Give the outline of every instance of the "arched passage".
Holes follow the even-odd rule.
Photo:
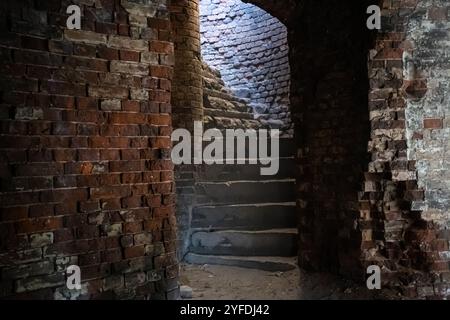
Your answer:
[[[298,225],[298,259],[300,267],[313,271],[329,271],[353,276],[361,280],[363,274],[360,261],[362,237],[359,225],[359,197],[369,161],[367,146],[370,130],[367,92],[369,87],[367,62],[370,34],[368,29],[358,27],[365,24],[365,5],[353,6],[343,6],[337,2],[325,5],[320,3],[303,2],[289,11],[279,11],[277,5],[257,2],[266,12],[278,14],[277,18],[286,24],[289,48],[290,86],[288,103],[295,133],[294,153],[297,161],[289,173],[296,178],[295,197]],[[242,90],[242,75],[238,74],[247,66],[239,59],[239,55],[249,52],[260,43],[256,41],[247,47],[235,42],[240,40],[232,37],[225,29],[243,17],[233,13],[233,18],[228,17],[229,11],[221,12],[210,3],[208,11],[204,16],[205,26],[199,28],[204,36],[205,58],[211,63],[225,71],[225,81],[237,95],[242,94],[251,102],[255,100],[253,92]],[[189,218],[182,221],[192,221],[194,204],[190,207]],[[250,76],[247,82],[253,81],[256,77]],[[271,46],[277,38],[270,38]],[[265,80],[270,79],[271,75],[266,75]],[[239,31],[244,32],[245,24]]]

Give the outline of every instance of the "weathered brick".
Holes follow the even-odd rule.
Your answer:
[[[113,98],[124,99],[128,98],[129,93],[128,89],[120,87],[116,87],[96,86],[89,86],[89,87],[88,91],[90,96],[98,98]]]
[[[144,256],[145,254],[145,248],[142,244],[142,246],[137,246],[129,247],[124,249],[124,255],[126,259],[134,258]]]
[[[141,55],[141,62],[150,64],[154,65],[158,65],[159,63],[159,57],[158,53],[154,52],[143,52]]]
[[[2,279],[12,279],[25,278],[34,276],[51,274],[54,270],[53,262],[49,261],[42,261],[44,262],[39,262],[23,265],[17,267],[11,268],[7,268],[2,270]]]
[[[154,41],[150,41],[150,50],[159,53],[163,53],[170,54],[174,52],[174,48],[172,43],[170,42]]]
[[[117,36],[110,36],[108,40],[108,46],[123,49],[121,48],[126,49],[133,48],[134,50],[141,51],[146,51],[148,48],[148,42],[143,40],[137,40],[131,39],[127,37]]]
[[[51,232],[44,232],[46,233],[31,234],[30,237],[30,246],[33,247],[42,247],[53,243],[54,239],[54,234]]]
[[[62,227],[62,222],[61,218],[55,217],[50,218],[41,218],[33,219],[22,221],[17,223],[17,233],[28,233],[58,229]]]
[[[139,63],[128,62],[120,61],[112,61],[111,64],[111,71],[114,72],[131,74],[136,75],[148,75],[149,73],[149,68],[147,65]]]
[[[443,120],[441,119],[424,119],[423,124],[425,129],[442,129],[443,127]]]
[[[140,53],[135,51],[125,50],[120,50],[120,60],[131,61],[135,62],[139,62],[140,58]]]
[[[44,276],[32,277],[18,280],[16,283],[16,292],[23,292],[36,290],[44,288],[53,287],[59,286],[65,284],[65,278],[63,273],[57,273]]]
[[[94,32],[78,30],[72,30],[66,29],[64,32],[64,36],[66,40],[77,42],[82,42],[90,44],[106,44],[107,40],[107,36],[102,34],[99,34]]]

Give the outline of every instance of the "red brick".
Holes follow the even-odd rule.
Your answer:
[[[148,123],[152,124],[153,125],[164,126],[171,125],[171,116],[169,115],[162,115],[150,114],[148,117]]]
[[[101,160],[120,160],[120,151],[118,150],[110,149],[106,149],[104,150],[100,150],[100,156]]]
[[[130,28],[129,25],[124,24],[120,24],[118,27],[118,34],[122,36],[129,36],[130,32],[129,33]]]
[[[172,143],[170,137],[153,137],[149,138],[151,148],[162,149],[169,149],[172,147]]]
[[[124,173],[120,176],[122,177],[121,179],[122,183],[127,184],[131,184],[140,183],[142,182],[142,178],[141,173]]]
[[[128,61],[132,61],[139,62],[140,58],[140,53],[135,51],[124,50],[120,50],[120,60]]]
[[[154,65],[150,66],[150,75],[153,77],[161,78],[172,79],[173,74],[173,70],[171,67],[163,66],[152,66]]]
[[[17,232],[20,233],[29,233],[46,231],[55,230],[62,228],[62,222],[61,218],[57,217],[50,218],[43,218],[31,219],[19,222],[16,224]]]
[[[77,104],[77,108],[80,109],[97,110],[98,108],[99,102],[98,104],[98,99],[93,98],[89,97],[78,97],[76,98]]]
[[[127,111],[138,112],[140,111],[140,105],[139,101],[126,100],[122,102],[122,107],[123,111]]]
[[[33,218],[38,217],[44,217],[53,216],[54,214],[54,205],[50,204],[37,204],[39,205],[34,205],[30,206],[29,211],[29,216]]]
[[[6,207],[0,208],[0,217],[1,217],[0,221],[8,221],[19,220],[24,219],[28,217],[28,207],[26,206],[19,206],[15,207]]]
[[[67,57],[66,61],[67,65],[71,66],[74,68],[82,68],[82,69],[95,71],[106,72],[108,71],[108,65],[107,61],[96,59],[81,57],[69,56],[71,57]]]
[[[425,129],[442,129],[443,127],[443,120],[441,119],[424,119],[424,120],[423,124]]]
[[[110,171],[113,172],[120,172],[139,171],[143,171],[144,167],[144,162],[139,160],[134,160],[132,161],[114,161],[110,162]]]
[[[164,79],[160,79],[159,84],[159,88],[163,90],[170,91],[171,91],[171,81]]]
[[[127,186],[104,186],[100,188],[92,188],[90,191],[91,195],[91,199],[108,198],[120,198],[124,197],[129,196],[131,192],[129,187]]]
[[[148,24],[150,28],[163,29],[168,30],[171,28],[170,21],[169,21],[166,19],[153,18],[149,18],[148,20]]]
[[[98,48],[98,57],[103,59],[110,60],[118,60],[119,58],[119,51],[116,49],[109,48],[105,46],[103,46]]]
[[[159,195],[149,195],[145,197],[146,202],[147,206],[152,207],[150,208],[155,208],[161,206],[161,196]]]
[[[125,234],[130,233],[137,233],[142,231],[142,222],[130,222],[128,223],[124,223],[123,226],[123,231]]]
[[[121,150],[121,159],[124,160],[139,160],[140,158],[140,151],[136,149],[125,149]]]
[[[80,149],[77,151],[78,155],[77,157],[78,161],[93,161],[100,160],[100,153],[98,149]]]
[[[126,248],[124,250],[124,257],[127,259],[133,258],[140,257],[145,255],[145,246],[143,245],[141,246],[137,246]]]
[[[111,123],[118,124],[143,124],[147,122],[146,116],[145,114],[137,113],[112,113],[110,117]]]
[[[77,206],[76,201],[67,201],[65,202],[56,204],[55,207],[55,215],[68,215],[75,214],[77,211]]]

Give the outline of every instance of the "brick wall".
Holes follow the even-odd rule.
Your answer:
[[[371,52],[371,79],[370,104],[372,128],[372,136],[369,146],[373,157],[366,175],[365,194],[361,214],[364,221],[363,236],[363,251],[365,260],[383,265],[384,277],[388,285],[398,287],[407,297],[420,298],[443,298],[449,295],[449,235],[448,231],[449,189],[447,182],[449,156],[446,152],[448,130],[445,119],[448,115],[448,63],[440,57],[447,48],[448,35],[443,31],[448,25],[448,3],[444,1],[383,1],[383,30],[379,34],[374,48]]]
[[[80,1],[39,1],[16,0],[0,2],[0,159],[1,183],[0,206],[0,298],[68,299],[73,298],[142,298],[163,299],[177,297],[177,267],[175,252],[175,235],[173,170],[170,158],[171,109],[170,95],[174,54],[170,34],[170,22],[165,0],[151,1],[88,0]],[[72,263],[81,266],[82,291],[69,291],[65,286],[65,268]],[[66,8],[71,3],[80,4],[83,17],[81,31],[66,30]]]
[[[226,85],[232,89],[234,94],[241,98],[248,99],[250,105],[263,124],[267,124],[274,128],[281,128],[286,134],[293,135],[293,128],[290,115],[289,100],[290,71],[288,58],[287,29],[279,20],[258,7],[238,0],[223,0],[219,1],[203,0],[200,3],[200,13],[202,44],[202,56],[207,64],[219,70]]]

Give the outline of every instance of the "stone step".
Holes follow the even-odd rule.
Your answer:
[[[185,261],[189,263],[202,265],[206,264],[215,265],[222,265],[256,269],[273,272],[282,272],[292,270],[297,268],[297,257],[278,257],[256,256],[249,257],[235,256],[222,256],[204,255],[189,253],[185,256]]]
[[[225,117],[221,117],[205,116],[204,119],[204,126],[205,130],[210,129],[218,129],[222,128],[235,129],[256,129],[265,128],[267,127],[257,120],[241,119]]]
[[[216,117],[224,117],[240,119],[246,119],[255,120],[253,114],[245,112],[241,112],[232,110],[233,111],[225,110],[206,108],[204,108],[204,114]]]
[[[249,204],[253,203],[282,202],[290,202],[295,200],[295,179],[283,179],[285,180],[240,181],[218,182],[200,182],[196,184],[197,201],[201,204]]]
[[[206,63],[202,63],[202,74],[212,78],[217,78],[221,79],[221,75],[220,71],[211,67]]]
[[[204,83],[203,84],[205,88],[219,91],[226,90],[224,81],[220,78],[212,77],[211,74],[205,73],[203,73],[203,79]]]
[[[237,102],[243,104],[245,104],[247,101],[243,99],[235,97],[230,93],[225,93],[220,91],[212,90],[207,88],[203,88],[203,94],[209,97],[213,97],[222,99],[228,101],[233,102]]]
[[[220,110],[234,112],[248,112],[252,110],[247,106],[245,104],[241,104],[233,100],[231,96],[227,99],[222,98],[218,97],[209,96],[205,96],[203,97],[204,107],[207,108],[216,110]],[[227,93],[221,92],[220,93],[221,95],[225,95]],[[216,93],[218,93],[217,90]]]
[[[294,141],[295,140],[291,138],[287,138],[281,137],[278,139],[279,151],[279,158],[290,158],[295,157],[296,153],[296,147]],[[245,151],[248,156],[249,150],[249,146],[248,139],[246,139],[245,147]],[[219,129],[224,139],[226,138],[227,134],[225,129]],[[205,147],[211,143],[212,142],[204,141],[202,145],[203,151]],[[268,152],[270,153],[271,149],[269,144],[268,148]],[[235,145],[237,145],[237,140],[235,137]],[[268,143],[272,141],[268,139],[267,138],[268,142]],[[203,129],[206,130],[206,124]],[[230,129],[232,128],[227,128]]]
[[[288,257],[297,255],[297,229],[271,229],[269,230],[250,231],[246,230],[229,230],[209,232],[203,231],[194,231],[191,236],[191,243],[189,252],[198,254],[217,255],[250,256],[283,256]]]
[[[296,209],[295,202],[290,202],[286,203],[274,203],[252,204],[213,206],[208,206],[196,207],[193,209],[191,226],[196,229],[222,230],[227,229],[262,230],[270,228],[292,228],[296,227],[297,223]]]
[[[225,181],[248,180],[260,181],[264,180],[285,179],[294,178],[296,173],[296,164],[294,158],[279,158],[279,170],[277,174],[273,176],[262,176],[260,169],[262,165],[258,161],[258,164],[217,164],[205,165],[198,168],[197,173],[197,182],[218,182]]]

